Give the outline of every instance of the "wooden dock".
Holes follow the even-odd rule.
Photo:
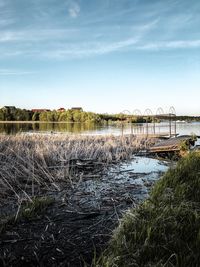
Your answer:
[[[183,136],[173,137],[169,139],[165,140],[163,140],[157,143],[151,147],[149,148],[149,152],[152,153],[158,153],[175,152],[180,152],[183,147],[185,146],[189,148],[196,143],[194,141],[192,136],[186,135]]]

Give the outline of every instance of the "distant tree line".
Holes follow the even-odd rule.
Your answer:
[[[71,109],[65,110],[61,112],[56,110],[50,111],[32,111],[24,109],[21,109],[13,107],[9,108],[4,108],[0,109],[0,121],[27,121],[50,122],[80,122],[85,123],[90,122],[94,123],[107,122],[122,122],[142,123],[147,121],[152,122],[154,118],[149,117],[145,118],[141,116],[136,116],[121,114],[99,114],[91,112],[86,112],[82,110],[75,110]],[[176,118],[177,120],[192,121],[200,121],[200,117],[190,116],[177,116]],[[159,122],[159,119],[155,119],[156,122]]]
[[[100,115],[92,112],[87,112],[80,110],[68,110],[60,112],[55,110],[51,111],[34,112],[29,110],[14,108],[3,108],[1,109],[0,110],[0,121],[33,121],[54,122],[62,122],[60,121],[67,122],[92,122],[96,123],[101,121],[102,119]]]
[[[122,121],[127,122],[138,123],[142,123],[146,122],[146,120],[149,122],[153,121],[152,120],[152,118],[148,117],[149,118],[145,118],[141,116],[136,116],[124,114],[120,114],[120,113],[118,114],[100,114],[100,116],[103,121],[112,122],[124,122]]]
[[[82,111],[76,110],[67,110],[62,112],[54,111],[43,112],[39,113],[37,112],[33,114],[32,119],[33,120],[37,121],[37,120],[41,121],[50,122],[91,122],[97,123],[101,121],[101,117],[97,114],[95,113]]]
[[[146,117],[145,119],[141,117],[132,116],[121,114],[99,114],[91,112],[86,112],[82,110],[75,110],[69,109],[61,112],[56,110],[50,111],[35,111],[35,112],[28,110],[16,108],[3,108],[1,109],[0,110],[0,121],[23,121],[58,122],[85,122],[83,123],[91,122],[95,123],[104,122],[124,122],[141,123],[146,121]],[[148,122],[151,122],[151,118],[147,118]]]
[[[28,110],[15,108],[4,108],[0,109],[0,121],[27,121],[32,120],[32,112]]]

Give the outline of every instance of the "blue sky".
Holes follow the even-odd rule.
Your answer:
[[[174,106],[178,114],[195,114],[200,115],[200,15],[200,0],[64,0],[0,0],[0,106],[13,105],[23,108],[57,108],[61,107],[82,106],[85,110],[114,113],[127,109],[131,112],[137,108],[142,111],[149,107],[154,111],[160,106],[166,111],[170,106]]]

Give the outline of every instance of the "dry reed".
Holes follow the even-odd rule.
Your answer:
[[[132,158],[133,154],[142,149],[145,149],[155,141],[152,139],[146,139],[143,137],[134,137],[126,136],[122,137],[118,136],[92,136],[58,135],[43,135],[39,134],[33,135],[23,134],[19,134],[14,136],[0,135],[0,198],[4,198],[9,195],[13,195],[20,199],[22,195],[27,198],[36,194],[43,188],[49,189],[53,187],[59,189],[62,182],[69,182],[73,177],[71,176],[69,162],[74,159],[89,159],[97,163],[103,163],[106,167],[111,163],[117,163],[123,160]]]

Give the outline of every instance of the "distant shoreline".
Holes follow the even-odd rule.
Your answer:
[[[91,123],[98,124],[98,122],[91,122],[93,121],[85,122],[78,122],[62,121],[0,121],[0,124],[6,124],[4,123],[11,124],[16,124],[20,123],[21,124],[37,124],[37,123],[39,124],[43,123],[58,124],[62,123],[63,124],[72,124],[70,123],[77,124],[86,124]],[[200,121],[196,120],[191,120],[193,121],[188,121],[188,123],[196,122],[200,122]],[[186,121],[177,121],[177,123],[183,123]],[[137,122],[133,122],[136,123],[137,125]],[[101,123],[100,121],[99,123]]]
[[[0,124],[8,123],[9,124],[15,123],[13,124],[22,123],[20,124],[25,123],[23,124],[27,123],[29,124],[44,123],[53,123],[51,124],[55,123],[56,124],[61,123],[65,124],[63,123],[67,124],[65,123],[77,123],[75,124],[82,123],[88,123],[86,122],[75,122],[59,121],[53,121],[55,122],[49,121],[0,121]],[[88,122],[91,123],[93,122]]]

